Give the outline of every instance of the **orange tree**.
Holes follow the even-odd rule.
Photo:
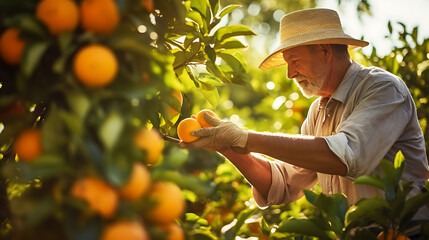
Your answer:
[[[217,0],[83,0],[79,1],[71,0],[7,0],[0,3],[1,34],[0,43],[0,108],[1,228],[1,239],[183,239],[184,234],[188,239],[213,238],[211,229],[195,223],[195,215],[183,214],[196,206],[185,207],[185,201],[190,202],[199,194],[209,194],[213,188],[207,178],[199,178],[177,167],[188,160],[187,150],[178,149],[176,144],[164,143],[159,132],[175,135],[175,124],[182,114],[186,118],[191,110],[188,95],[200,94],[214,107],[218,104],[219,94],[216,87],[228,83],[245,83],[246,65],[238,49],[246,47],[237,37],[255,34],[248,28],[240,25],[226,26],[220,22],[230,12],[239,6],[231,5],[222,8]]]

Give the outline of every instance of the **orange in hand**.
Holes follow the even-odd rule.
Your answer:
[[[196,119],[192,118],[184,118],[179,124],[177,128],[177,133],[180,139],[184,142],[191,142],[196,140],[200,138],[199,137],[191,135],[192,130],[193,131],[201,128],[201,125]]]
[[[210,115],[214,117],[217,117],[216,113],[208,109],[204,109],[204,110],[199,111],[196,117],[197,120],[200,124],[202,128],[213,127],[213,126],[208,123],[205,118],[204,115],[206,112]]]

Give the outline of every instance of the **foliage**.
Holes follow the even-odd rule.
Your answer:
[[[96,176],[106,182],[108,186],[118,189],[129,180],[133,164],[139,162],[148,163],[149,149],[143,150],[138,148],[133,140],[136,131],[146,126],[168,133],[176,132],[172,128],[181,116],[171,113],[170,109],[181,110],[182,103],[172,96],[174,91],[180,91],[186,96],[198,92],[213,106],[217,106],[219,97],[217,87],[227,83],[245,83],[246,64],[238,50],[246,46],[235,37],[255,34],[247,27],[239,25],[231,26],[219,25],[221,19],[238,6],[228,6],[221,8],[217,0],[205,1],[199,0],[185,1],[173,0],[151,1],[123,0],[114,1],[121,19],[113,33],[106,35],[93,33],[80,26],[74,30],[52,35],[44,24],[33,14],[39,2],[22,0],[19,4],[11,0],[1,2],[2,31],[10,27],[18,28],[26,45],[20,66],[13,66],[0,61],[1,87],[1,134],[0,138],[1,152],[2,195],[7,197],[2,205],[1,232],[3,238],[25,239],[42,238],[96,239],[107,225],[117,219],[142,219],[149,234],[155,239],[162,239],[165,234],[159,227],[145,218],[145,210],[154,204],[148,196],[132,203],[122,198],[112,219],[106,219],[89,210],[88,205],[70,194],[70,188],[76,179],[87,176]],[[199,160],[197,155],[189,156],[189,152],[167,143],[164,150],[163,163],[148,165],[153,181],[167,180],[174,182],[181,187],[190,206],[198,195],[209,196],[214,189],[210,183],[211,179],[204,179],[192,174],[194,162]],[[73,68],[73,58],[80,49],[94,43],[102,45],[112,50],[119,64],[119,70],[112,83],[103,87],[93,88],[79,82]],[[16,159],[13,146],[15,137],[23,130],[32,127],[40,129],[42,133],[43,154],[28,163]],[[209,227],[185,228],[195,220],[188,214],[181,221],[188,237],[198,239],[213,236]],[[190,104],[187,97],[184,105]]]
[[[383,175],[376,174],[375,176],[363,176],[359,177],[355,180],[355,184],[366,184],[376,187],[384,193],[384,197],[377,196],[370,198],[363,198],[353,205],[349,207],[346,196],[340,194],[336,194],[329,196],[309,190],[305,190],[305,196],[308,201],[316,207],[318,213],[312,216],[305,218],[293,218],[287,219],[281,223],[272,236],[288,236],[292,235],[311,236],[320,239],[377,239],[376,231],[384,231],[393,230],[398,233],[404,234],[408,230],[419,225],[424,235],[424,230],[428,225],[429,221],[413,220],[413,217],[422,206],[426,205],[429,200],[429,193],[425,192],[414,196],[408,199],[407,196],[413,189],[413,183],[399,181],[405,166],[403,155],[398,154],[394,164],[386,160],[381,161],[380,165]],[[429,181],[426,184],[426,191],[429,187]]]

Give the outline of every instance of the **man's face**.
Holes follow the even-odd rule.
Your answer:
[[[317,95],[322,91],[323,85],[328,77],[328,67],[326,62],[321,54],[324,54],[318,45],[311,46],[300,46],[287,50],[283,52],[283,59],[287,62],[288,66],[287,78],[294,80],[299,87],[304,96],[309,97],[307,98]]]

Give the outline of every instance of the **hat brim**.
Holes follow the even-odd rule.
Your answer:
[[[322,39],[304,42],[301,42],[297,44],[292,43],[288,42],[284,42],[277,47],[271,54],[263,60],[259,66],[260,70],[265,70],[276,67],[281,66],[287,64],[283,58],[283,51],[296,47],[305,45],[324,44],[337,44],[348,45],[348,49],[353,49],[359,47],[364,47],[370,44],[366,41],[355,39],[351,37],[342,37],[340,38],[336,38]]]

